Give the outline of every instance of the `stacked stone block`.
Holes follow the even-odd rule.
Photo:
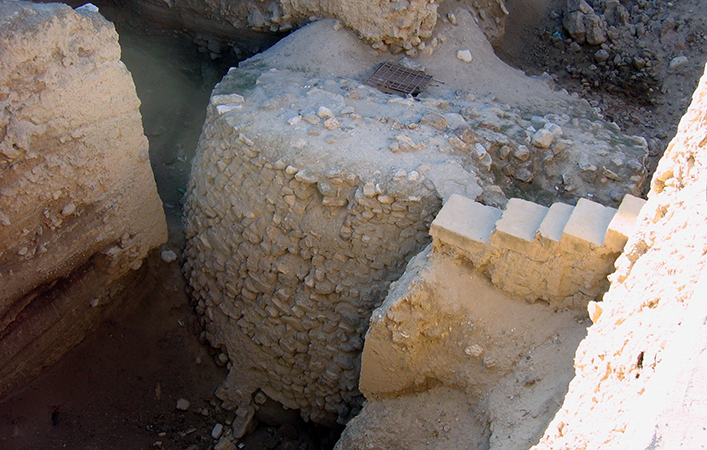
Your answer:
[[[516,198],[509,201],[505,212],[454,194],[449,200],[431,225],[430,233],[437,249],[450,250],[469,260],[486,274],[494,284],[509,293],[532,302],[540,300],[560,308],[585,309],[589,301],[596,300],[608,289],[607,275],[613,271],[613,264],[625,244],[645,200],[627,195],[617,210],[585,199],[580,199],[575,207],[561,203],[555,203],[550,208]]]

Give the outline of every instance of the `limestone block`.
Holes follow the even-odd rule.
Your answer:
[[[607,207],[586,199],[580,199],[573,211],[565,227],[561,240],[561,245],[564,251],[579,253],[583,253],[604,245],[606,233],[609,225],[616,212],[615,208]]]
[[[559,244],[564,230],[574,209],[573,206],[562,203],[554,203],[549,209],[547,213],[539,227],[537,236],[542,241],[550,241]]]
[[[149,163],[147,140],[143,132],[138,100],[131,76],[121,61],[118,37],[113,26],[92,8],[79,8],[76,12],[66,5],[1,2],[0,11],[0,197],[0,321],[0,395],[60,358],[114,309],[120,306],[118,294],[136,280],[147,252],[167,239],[166,222]]]
[[[476,252],[484,250],[489,243],[489,239],[496,223],[500,218],[503,211],[499,209],[483,205],[467,198],[454,194],[449,199],[430,226],[430,234],[434,239],[470,252]]]
[[[522,199],[514,198],[509,200],[507,206],[500,219],[495,225],[495,228],[490,238],[490,243],[496,247],[514,251],[533,257],[539,252],[541,248],[535,240],[535,236],[548,212],[549,208]]]
[[[622,251],[627,241],[633,230],[641,210],[647,201],[627,194],[622,201],[616,213],[610,223],[606,234],[605,245],[613,251],[618,252]]]

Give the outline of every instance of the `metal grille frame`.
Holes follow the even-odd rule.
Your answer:
[[[424,91],[433,79],[433,77],[421,71],[409,69],[399,64],[389,62],[385,62],[379,66],[373,74],[367,79],[365,83],[370,86],[374,87],[385,93],[403,95],[401,96],[410,95],[415,96]]]

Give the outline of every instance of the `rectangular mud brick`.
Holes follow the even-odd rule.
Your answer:
[[[538,239],[541,241],[549,240],[559,244],[564,230],[574,209],[573,206],[562,203],[554,203],[549,209],[540,226],[537,235]]]
[[[454,194],[448,200],[431,225],[430,234],[434,239],[471,252],[477,252],[486,248],[491,233],[496,223],[502,214],[502,210],[484,205],[464,197]]]
[[[561,246],[564,250],[577,253],[583,253],[604,245],[607,230],[609,225],[617,210],[586,199],[580,199],[574,209],[565,227],[561,240]]]
[[[633,230],[641,210],[646,200],[630,195],[626,195],[623,199],[616,213],[609,224],[605,241],[606,246],[613,251],[617,252],[621,252]]]
[[[511,198],[508,203],[506,209],[502,214],[501,219],[496,222],[495,228],[490,238],[491,244],[499,248],[509,249],[532,257],[540,250],[540,246],[535,241],[535,236],[548,211],[547,207],[528,201],[516,198]]]

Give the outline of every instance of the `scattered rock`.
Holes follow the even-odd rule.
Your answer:
[[[62,209],[61,214],[63,216],[68,216],[72,214],[76,211],[76,207],[74,203],[70,202]]]
[[[214,450],[237,450],[237,448],[235,444],[231,442],[228,438],[224,437],[214,446]]]
[[[255,425],[254,419],[255,411],[253,406],[247,405],[249,406],[241,406],[236,409],[236,416],[232,423],[233,438],[239,439],[245,435],[253,429]]]
[[[265,404],[267,400],[267,397],[263,392],[259,391],[255,394],[254,398],[254,402],[259,405],[261,405]]]
[[[567,8],[566,6],[568,12],[574,12],[578,11],[583,14],[587,14],[594,13],[594,9],[584,0],[568,0],[567,3]]]
[[[190,402],[183,398],[179,398],[176,404],[176,409],[182,411],[187,411],[190,407]]]
[[[573,11],[563,17],[563,25],[565,29],[576,42],[578,44],[584,44],[586,37],[586,29],[584,22],[585,14],[579,11]]]
[[[308,113],[303,116],[304,121],[312,125],[316,125],[317,124],[321,121],[320,117],[316,115],[311,113]]]
[[[475,344],[466,348],[464,351],[466,355],[471,356],[478,358],[479,357],[483,354],[483,349],[480,345]]]
[[[572,146],[572,141],[570,140],[565,139],[561,139],[554,145],[552,149],[554,154],[557,155],[562,152],[566,150]]]
[[[513,152],[513,156],[519,160],[522,161],[526,161],[530,158],[531,154],[531,152],[526,145],[519,145]]]
[[[455,129],[453,133],[465,143],[470,145],[476,142],[476,137],[473,130],[467,126],[463,126]]]
[[[474,150],[474,154],[479,164],[488,170],[489,170],[492,164],[492,159],[490,155],[484,146],[480,142],[473,145]]]
[[[340,127],[340,122],[335,118],[330,118],[324,121],[324,127],[328,130],[332,130],[336,129]]]
[[[174,251],[170,250],[166,250],[161,252],[160,256],[162,261],[166,263],[170,263],[176,260],[177,260],[177,255]]]
[[[603,17],[596,14],[589,14],[584,17],[585,35],[586,42],[590,45],[599,45],[604,43],[608,40],[606,32],[607,26],[605,19]]]
[[[438,130],[445,130],[447,127],[447,121],[444,116],[438,113],[431,112],[424,115],[420,122],[423,124],[429,125]]]
[[[604,49],[601,49],[596,52],[594,56],[596,61],[599,62],[604,62],[608,60],[610,56],[609,52]]]
[[[458,50],[456,55],[458,59],[459,59],[467,63],[468,63],[472,62],[473,58],[471,53],[469,49],[464,49],[462,50]]]
[[[214,439],[219,439],[223,431],[223,425],[219,423],[217,423],[213,428],[211,432],[211,437]]]
[[[549,122],[543,126],[543,129],[547,130],[551,132],[555,138],[560,138],[564,135],[562,128],[558,125],[554,123]]]
[[[498,155],[499,159],[504,160],[513,152],[513,148],[507,145],[504,145],[498,149]],[[530,153],[528,150],[528,154]]]
[[[525,168],[521,168],[517,170],[516,170],[513,176],[516,179],[523,182],[528,183],[533,180],[533,175],[531,171]]]
[[[416,70],[418,71],[425,72],[426,70],[425,66],[419,63],[418,63],[407,57],[404,57],[400,59],[398,63],[402,66],[412,70]]]
[[[537,131],[533,136],[531,141],[532,145],[536,147],[545,149],[550,147],[554,141],[555,135],[549,130],[544,128]]]
[[[676,70],[688,64],[689,59],[685,56],[679,56],[672,59],[669,64],[669,69],[672,70]]]
[[[322,119],[326,119],[333,118],[335,117],[333,112],[328,108],[324,106],[320,106],[317,112],[317,116]]]

